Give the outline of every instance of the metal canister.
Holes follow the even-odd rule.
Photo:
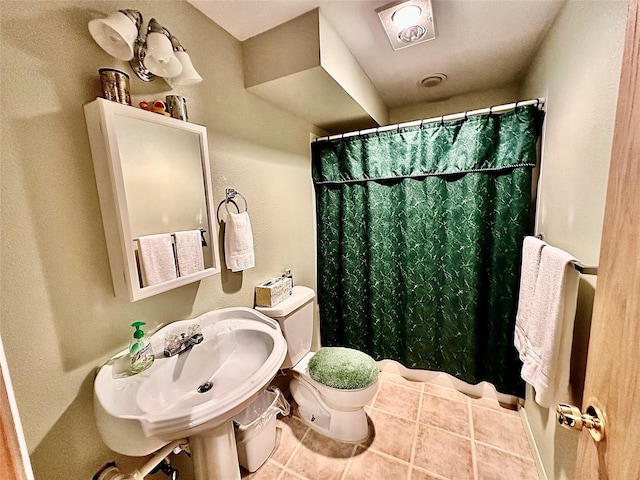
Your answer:
[[[189,120],[188,119],[188,115],[186,102],[186,98],[178,95],[167,95],[166,98],[166,108],[169,113],[171,117],[185,121]]]
[[[110,68],[101,68],[99,71],[103,94],[105,99],[124,104],[131,105],[130,91],[129,86],[129,76],[122,71]]]

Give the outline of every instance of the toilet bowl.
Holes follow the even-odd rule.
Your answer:
[[[291,393],[298,406],[299,415],[303,421],[318,433],[342,442],[356,443],[365,440],[369,433],[367,418],[364,407],[375,395],[378,389],[377,368],[374,360],[364,353],[348,348],[323,348],[316,352],[311,352],[311,343],[313,331],[313,300],[315,295],[312,289],[302,286],[294,286],[291,297],[272,307],[254,307],[257,311],[278,321],[288,345],[288,350],[282,368],[291,370],[293,377],[289,385]]]

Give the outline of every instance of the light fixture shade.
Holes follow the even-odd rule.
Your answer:
[[[134,55],[134,45],[138,35],[138,29],[134,22],[122,12],[116,12],[103,19],[94,19],[89,22],[88,27],[91,35],[98,45],[104,50],[112,56],[121,60],[128,61],[132,59]]]
[[[174,53],[171,42],[167,36],[162,33],[154,32],[148,32],[146,40],[146,46],[144,60],[144,65],[149,71],[155,75],[163,77],[177,77],[182,71],[182,65]]]
[[[431,0],[399,0],[389,4],[385,5],[376,9],[378,15],[391,44],[393,50],[399,50],[411,46],[417,45],[436,38],[435,27]]]
[[[202,78],[194,68],[190,57],[186,51],[175,51],[174,53],[182,65],[182,71],[179,76],[167,79],[168,85],[175,86],[190,85],[198,83],[202,81]]]
[[[410,4],[409,5],[402,7],[397,10],[391,15],[391,19],[393,23],[396,27],[400,29],[404,29],[415,25],[419,23],[422,11],[419,6]]]

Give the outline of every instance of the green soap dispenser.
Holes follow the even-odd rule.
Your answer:
[[[154,361],[154,356],[150,342],[145,338],[145,334],[141,327],[146,323],[137,321],[131,324],[135,329],[129,348],[130,363],[132,375],[139,373],[150,367]]]

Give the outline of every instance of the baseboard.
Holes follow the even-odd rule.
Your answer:
[[[537,447],[533,433],[529,422],[526,410],[524,405],[519,405],[518,409],[527,438],[533,454],[534,463],[535,463],[538,474],[539,480],[550,480],[546,473],[539,451]]]

